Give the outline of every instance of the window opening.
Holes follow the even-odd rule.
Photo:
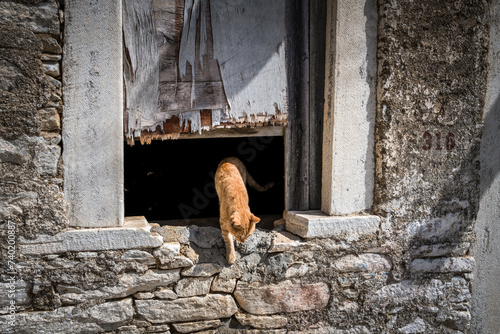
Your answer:
[[[218,164],[222,159],[232,156],[238,157],[245,165],[248,171],[259,184],[263,185],[271,181],[275,182],[274,187],[265,192],[259,192],[247,186],[251,211],[262,219],[259,228],[272,228],[274,220],[281,218],[284,207],[284,137],[274,136],[272,137],[249,137],[235,138],[185,139],[161,141],[153,141],[148,145],[137,144],[133,146],[124,145],[125,197],[125,216],[145,216],[149,222],[155,222],[161,225],[181,225],[188,224],[219,226],[219,204],[213,180]]]

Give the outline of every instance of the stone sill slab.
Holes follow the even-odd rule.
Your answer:
[[[21,237],[19,241],[19,249],[22,254],[31,255],[41,255],[62,253],[70,251],[98,251],[122,249],[134,249],[155,248],[160,247],[163,243],[163,237],[154,232],[150,232],[151,226],[144,217],[126,217],[122,227],[100,228],[74,229],[68,229],[53,236],[49,235],[41,235],[32,241]]]
[[[380,217],[373,215],[332,216],[330,216],[318,210],[312,211],[289,211],[285,213],[286,227],[288,231],[305,238],[320,238],[337,237],[349,242],[358,240],[362,237],[376,235],[380,228]]]

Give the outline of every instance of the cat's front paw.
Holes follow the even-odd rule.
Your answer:
[[[233,264],[236,260],[236,256],[235,253],[231,253],[233,254],[228,254],[227,257],[227,261],[229,264]]]

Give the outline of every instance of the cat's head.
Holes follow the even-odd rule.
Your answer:
[[[237,241],[241,242],[245,242],[249,236],[253,233],[255,229],[255,225],[261,220],[251,213],[249,215],[245,215],[233,214],[231,217],[231,233]]]

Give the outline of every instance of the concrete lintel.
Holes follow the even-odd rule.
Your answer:
[[[330,216],[320,211],[308,211],[296,212],[290,211],[285,213],[286,227],[287,230],[304,238],[318,238],[337,237],[349,242],[358,240],[363,237],[374,235],[380,230],[380,217],[372,215]]]
[[[19,241],[19,248],[21,253],[27,255],[41,255],[62,253],[72,251],[82,252],[83,251],[100,251],[122,249],[132,249],[155,248],[160,247],[163,243],[163,237],[154,232],[150,232],[151,226],[144,217],[127,217],[122,227],[76,229],[68,229],[53,236],[49,235],[41,235],[32,241],[21,237]]]

